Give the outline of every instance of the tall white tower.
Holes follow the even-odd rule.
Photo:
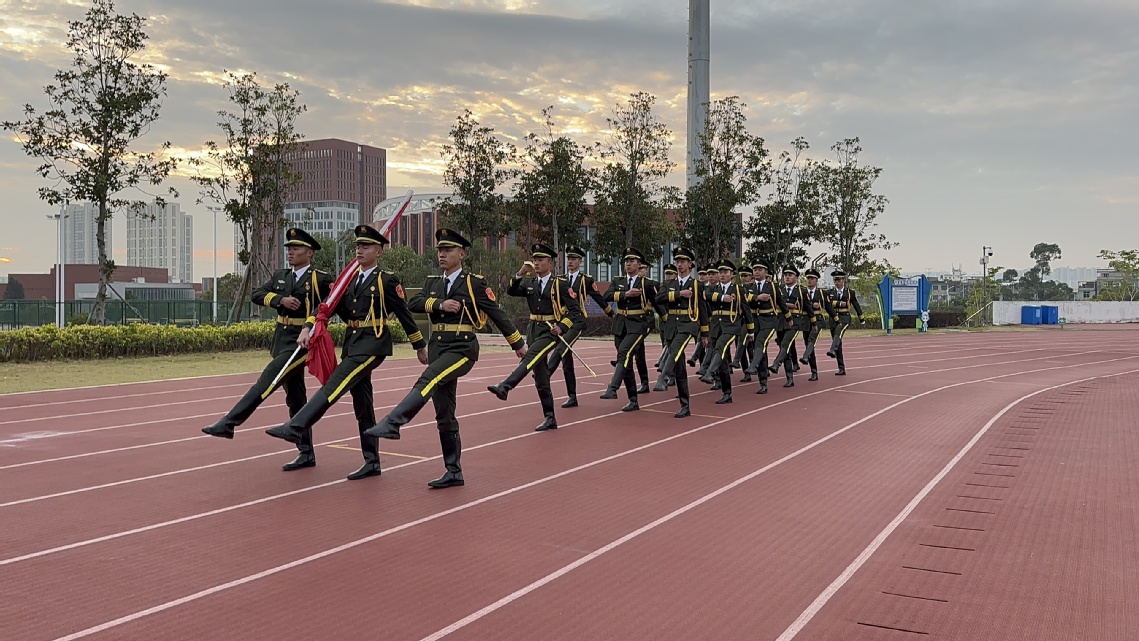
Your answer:
[[[688,89],[688,125],[686,170],[687,176],[687,186],[691,187],[698,182],[694,172],[694,161],[702,156],[699,144],[699,135],[704,129],[707,112],[706,104],[710,101],[709,74],[710,42],[710,0],[689,0],[690,15],[689,22]]]

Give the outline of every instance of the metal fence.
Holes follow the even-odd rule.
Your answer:
[[[183,326],[194,326],[214,323],[211,301],[130,301],[129,305],[119,301],[106,301],[105,306],[105,320],[107,325],[122,325],[135,323],[164,324]],[[54,325],[57,305],[54,301],[12,300],[1,300],[0,305],[0,329],[5,330],[44,325]],[[69,323],[85,323],[93,305],[93,301],[70,301],[63,303],[65,320]],[[233,303],[219,301],[217,323],[225,323]],[[247,321],[250,317],[251,303],[246,303],[240,318]]]

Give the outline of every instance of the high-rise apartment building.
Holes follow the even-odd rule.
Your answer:
[[[69,264],[98,264],[97,225],[98,205],[93,203],[77,203],[62,207],[61,212],[64,216],[63,233],[64,253],[63,262]],[[106,254],[111,258],[112,219],[108,219],[105,224]]]
[[[167,203],[162,206],[152,203],[140,211],[127,213],[127,264],[133,266],[163,268],[168,270],[170,282],[179,283],[193,283],[193,219],[189,214],[182,212],[178,203]]]

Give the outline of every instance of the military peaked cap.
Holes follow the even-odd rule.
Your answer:
[[[285,246],[303,246],[311,248],[315,251],[321,249],[320,243],[313,238],[309,233],[302,229],[298,228],[289,228],[286,233],[286,237]]]
[[[387,245],[390,241],[374,228],[368,225],[358,225],[355,229],[355,243],[359,243]]]
[[[577,256],[575,257],[584,258],[586,255],[585,250],[580,247],[573,245],[569,245],[564,248],[563,253],[568,257]]]
[[[673,260],[682,259],[686,259],[690,261],[695,261],[695,253],[691,248],[684,246],[677,246],[672,251]]]
[[[436,244],[437,247],[460,247],[465,249],[471,247],[471,242],[455,231],[447,228],[440,228],[435,232]]]
[[[541,243],[533,243],[530,249],[532,257],[542,257],[553,258],[557,256],[557,252],[552,248],[545,244]]]

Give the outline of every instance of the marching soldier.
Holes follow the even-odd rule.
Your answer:
[[[611,318],[615,317],[614,313],[602,294],[591,274],[580,271],[582,261],[586,253],[584,249],[577,246],[567,246],[564,251],[566,257],[567,273],[565,277],[571,290],[575,292],[582,314],[582,322],[579,328],[577,324],[564,336],[565,344],[560,342],[555,346],[548,362],[551,375],[555,372],[559,364],[562,363],[568,398],[560,407],[569,408],[578,407],[574,356],[566,346],[573,346],[584,330],[584,319],[588,318],[586,297],[592,298],[597,304]]]
[[[750,311],[746,304],[744,292],[739,284],[734,281],[736,266],[731,260],[725,259],[719,262],[719,284],[709,287],[706,293],[712,318],[712,325],[709,338],[715,340],[715,345],[712,349],[712,359],[701,380],[706,383],[713,383],[713,376],[717,376],[723,395],[715,404],[725,404],[732,403],[732,388],[730,360],[732,346],[737,341],[742,329],[752,326]]]
[[[803,364],[810,366],[811,374],[808,381],[818,381],[818,375],[817,360],[815,354],[817,339],[821,330],[826,324],[827,319],[834,316],[829,299],[822,290],[817,287],[820,273],[812,267],[805,271],[807,282],[807,299],[809,306],[808,311],[813,317],[812,332],[808,335],[804,335],[805,351],[803,357],[798,360]]]
[[[657,291],[652,282],[639,275],[639,267],[647,261],[639,250],[630,247],[625,249],[623,260],[626,276],[614,277],[604,298],[613,304],[617,315],[613,327],[614,340],[618,350],[614,374],[606,391],[600,398],[608,400],[617,398],[616,389],[624,382],[628,400],[622,411],[639,411],[638,396],[639,392],[631,366],[637,347],[643,344],[649,325],[653,320],[653,306]]]
[[[687,362],[688,366],[695,367],[697,363],[702,364],[697,372],[698,375],[703,375],[704,371],[703,363],[706,353],[706,347],[703,342],[699,342],[692,356]],[[697,276],[699,281],[705,290],[711,282],[710,273],[715,273],[715,269],[710,269],[706,266],[698,269]]]
[[[460,465],[461,447],[458,422],[455,416],[458,379],[470,371],[479,358],[479,344],[475,331],[484,328],[489,316],[519,358],[525,357],[524,339],[498,304],[493,291],[482,276],[465,271],[462,262],[472,244],[455,231],[441,227],[435,232],[437,259],[444,274],[428,276],[423,287],[408,304],[413,313],[428,313],[432,326],[432,336],[427,359],[420,360],[428,366],[408,394],[383,420],[367,431],[369,435],[390,439],[400,439],[399,428],[407,423],[431,400],[434,404],[441,448],[446,471],[441,477],[427,483],[431,489],[461,486],[465,483]]]
[[[232,439],[236,427],[244,423],[268,396],[280,385],[285,389],[285,401],[291,418],[295,416],[307,402],[304,369],[307,353],[303,349],[274,386],[274,381],[298,346],[297,340],[308,317],[314,314],[318,305],[328,294],[333,278],[328,274],[311,267],[312,255],[322,246],[302,228],[287,229],[285,244],[289,268],[277,270],[268,281],[253,291],[251,300],[256,304],[275,309],[278,315],[270,350],[273,357],[257,381],[222,419],[201,430],[208,435]],[[315,458],[311,430],[305,429],[297,445],[300,455],[282,467],[285,472],[315,466]]]
[[[805,334],[815,329],[814,315],[807,300],[807,291],[805,287],[798,283],[799,271],[795,266],[788,266],[783,270],[784,284],[782,288],[785,294],[784,301],[791,314],[787,327],[780,339],[780,352],[769,369],[771,373],[778,373],[779,365],[785,365],[786,382],[783,387],[794,387],[793,365],[794,357],[790,355],[797,334],[801,332]]]
[[[640,384],[637,390],[639,395],[650,392],[647,362],[644,341],[642,341],[637,348],[635,355],[637,371]],[[653,314],[660,317],[663,323],[665,310],[656,304],[655,301],[650,301],[652,309],[645,328],[647,341],[647,336],[657,325],[656,319]],[[659,288],[659,283],[650,277],[651,265],[643,262],[638,271],[639,275],[647,285],[651,285],[655,293]]]
[[[585,325],[575,293],[564,278],[552,275],[553,264],[557,251],[539,242],[531,247],[532,262],[526,262],[516,276],[510,280],[508,295],[526,298],[530,312],[530,322],[527,333],[528,350],[520,363],[504,381],[486,388],[501,400],[507,400],[509,391],[516,387],[528,373],[532,371],[545,420],[534,430],[545,431],[558,428],[554,411],[554,398],[549,384],[550,376],[546,359],[550,351],[562,343],[565,334],[576,327],[579,334]]]
[[[839,269],[831,273],[835,287],[828,292],[827,296],[833,310],[832,320],[835,322],[831,329],[832,343],[831,348],[827,351],[827,356],[837,359],[838,369],[836,375],[841,376],[846,374],[845,365],[842,349],[842,338],[851,321],[851,310],[852,308],[861,320],[862,311],[854,291],[846,288],[846,274]]]
[[[747,340],[749,333],[754,336],[755,327],[747,327],[737,338],[736,352],[732,364],[732,368],[743,368],[745,376],[738,382],[745,383],[752,381],[752,376],[746,371],[749,366],[749,356],[750,346]],[[743,267],[744,263],[741,260],[737,269],[744,298],[750,309],[754,312],[755,289],[752,269]]]
[[[350,393],[359,430],[364,464],[346,478],[356,480],[381,474],[377,439],[365,433],[375,422],[371,374],[393,351],[392,337],[386,326],[388,315],[395,314],[422,363],[427,360],[426,343],[407,306],[399,278],[393,273],[380,270],[376,264],[389,240],[367,224],[355,227],[357,276],[338,302],[335,312],[348,325],[342,350],[341,361],[323,386],[299,412],[283,425],[265,431],[270,435],[298,444],[307,432],[345,392]],[[315,317],[310,315],[296,342],[307,348]]]
[[[662,371],[664,363],[669,356],[668,351],[669,340],[665,338],[665,334],[663,328],[667,322],[668,318],[668,306],[657,305],[656,307],[659,318],[660,316],[662,352],[656,364],[655,368],[658,372]],[[676,279],[678,274],[676,265],[669,263],[664,268],[664,279],[661,284]],[[666,389],[670,383],[668,378],[665,379]],[[653,391],[665,391],[657,389],[659,384],[653,388]],[[658,292],[662,289],[658,284]]]
[[[681,419],[690,415],[690,398],[685,357],[684,351],[689,343],[700,337],[702,344],[708,341],[709,310],[704,287],[692,272],[695,255],[691,249],[679,245],[672,251],[679,277],[672,279],[665,279],[656,298],[658,304],[667,306],[668,314],[662,333],[670,342],[665,352],[668,356],[664,363],[657,385],[657,391],[665,391],[669,378],[674,377],[681,408],[674,416]]]
[[[768,261],[760,259],[753,263],[752,268],[754,280],[754,296],[751,302],[756,329],[755,345],[751,360],[751,364],[746,373],[759,373],[760,383],[757,394],[766,394],[769,375],[767,349],[769,344],[780,335],[785,324],[791,320],[791,314],[785,305],[783,290],[770,278]]]

